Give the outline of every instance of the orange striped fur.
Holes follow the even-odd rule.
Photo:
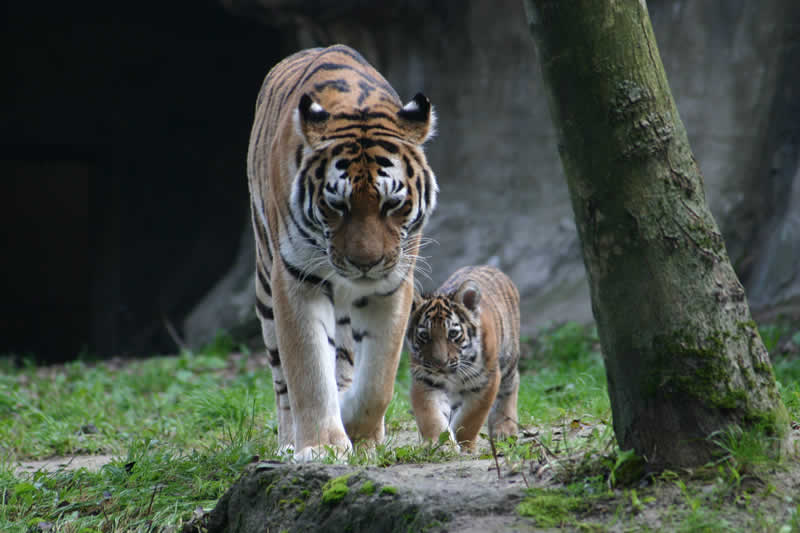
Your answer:
[[[415,295],[407,335],[410,348],[410,364],[412,377],[411,403],[422,438],[436,440],[443,431],[448,431],[452,439],[468,450],[473,450],[481,426],[488,419],[489,434],[495,439],[517,434],[517,398],[519,383],[518,373],[520,320],[518,292],[511,279],[493,266],[463,267],[452,275],[431,295]]]
[[[301,51],[283,60],[268,73],[258,96],[248,155],[248,172],[253,226],[256,240],[256,284],[257,310],[273,373],[281,445],[294,450],[296,459],[310,459],[329,446],[347,451],[355,440],[378,442],[384,437],[383,416],[390,400],[413,292],[413,280],[422,229],[436,202],[438,188],[421,146],[433,132],[436,118],[427,99],[419,93],[404,106],[388,82],[353,49],[337,45]]]

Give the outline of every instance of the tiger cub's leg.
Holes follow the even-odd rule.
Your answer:
[[[495,400],[499,386],[500,380],[500,370],[496,370],[487,376],[487,383],[483,389],[476,391],[466,391],[462,393],[463,399],[463,404],[454,414],[450,426],[455,434],[457,442],[467,451],[474,451],[477,437],[481,427],[486,419]]]
[[[455,436],[449,426],[449,420],[452,414],[451,403],[444,390],[434,388],[413,378],[410,389],[410,399],[417,426],[423,439],[437,441],[442,432],[449,432],[451,440],[455,443]]]
[[[488,423],[490,436],[496,439],[503,439],[518,433],[518,425],[517,402],[520,377],[516,365],[503,376],[496,399],[489,415]]]
[[[275,328],[270,277],[263,264],[256,264],[256,312],[261,324],[262,333],[272,373],[273,385],[278,422],[278,440],[280,448],[285,450],[293,445],[294,433],[294,425],[288,395],[288,391],[281,363],[281,355],[279,351]]]
[[[351,450],[351,444],[345,432],[340,413],[336,382],[335,323],[332,295],[327,293],[320,287],[295,279],[282,263],[278,262],[272,273],[272,286],[275,323],[282,370],[285,379],[294,426],[295,459],[302,461],[311,460],[324,455],[328,447],[344,452]]]
[[[382,442],[384,437],[384,415],[392,398],[395,379],[402,351],[402,346],[412,295],[411,281],[407,281],[397,290],[388,296],[376,295],[359,298],[351,302],[352,336],[355,342],[354,367],[352,386],[341,395],[341,413],[348,435],[355,441],[366,441],[373,444]]]

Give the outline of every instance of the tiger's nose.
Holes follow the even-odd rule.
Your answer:
[[[383,259],[383,257],[378,257],[377,260],[371,261],[365,258],[348,258],[349,263],[364,273],[368,272],[374,267],[378,265]]]

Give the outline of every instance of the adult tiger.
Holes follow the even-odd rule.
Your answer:
[[[256,306],[272,368],[281,446],[294,449],[296,460],[311,460],[329,446],[343,451],[351,449],[351,441],[380,442],[384,436],[383,418],[392,394],[413,292],[413,278],[423,225],[435,206],[438,188],[421,146],[434,132],[435,116],[427,98],[419,93],[405,107],[387,81],[353,49],[342,45],[304,50],[281,61],[267,75],[258,96],[248,155],[248,176],[256,244]]]

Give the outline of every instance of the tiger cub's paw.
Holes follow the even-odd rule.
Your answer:
[[[495,440],[504,440],[512,436],[516,436],[518,432],[517,423],[511,419],[507,419],[501,423],[496,424],[491,430],[490,435]]]

